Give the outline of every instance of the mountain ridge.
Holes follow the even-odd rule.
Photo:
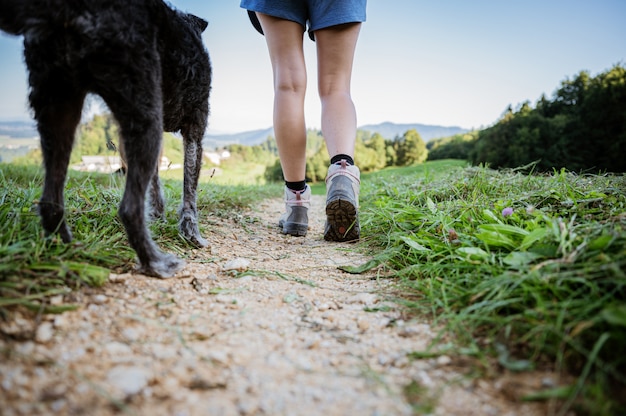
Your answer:
[[[427,142],[432,139],[451,136],[456,134],[460,134],[470,131],[457,126],[448,126],[430,125],[418,123],[395,123],[387,121],[382,123],[361,125],[358,129],[364,131],[368,131],[373,134],[378,133],[386,139],[390,140],[403,135],[406,131],[414,129],[419,133],[423,140]],[[233,133],[206,133],[204,137],[203,143],[206,148],[218,148],[233,144],[239,144],[249,146],[257,145],[262,143],[270,136],[274,136],[274,131],[272,127],[267,128]],[[34,121],[0,121],[0,136],[6,136],[10,138],[28,138],[39,137]]]
[[[30,139],[39,137],[39,135],[34,121],[0,121],[0,136],[4,136],[15,139]]]
[[[450,126],[430,125],[418,123],[395,123],[387,121],[381,123],[364,125],[357,128],[360,130],[369,131],[373,133],[378,133],[386,139],[391,140],[398,136],[402,136],[406,131],[414,129],[418,132],[424,141],[429,141],[436,138],[447,137],[468,132],[470,130],[455,126]]]
[[[415,129],[425,142],[437,138],[451,136],[468,132],[470,130],[455,126],[448,126],[430,125],[418,123],[394,123],[389,121],[376,124],[368,124],[358,127],[358,130],[367,131],[373,133],[378,133],[386,139],[391,140],[398,136],[402,136],[408,130]],[[231,144],[238,144],[250,146],[257,145],[265,141],[268,136],[274,136],[274,129],[270,128],[234,133],[206,133],[202,144],[210,148],[221,147]]]

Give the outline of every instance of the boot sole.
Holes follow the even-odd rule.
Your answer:
[[[358,221],[358,216],[357,211],[354,205],[348,201],[339,199],[327,203],[326,210],[327,220],[324,235],[324,240],[338,242],[357,241],[360,237],[360,227]]]

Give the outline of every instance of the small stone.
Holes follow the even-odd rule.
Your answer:
[[[385,354],[381,353],[379,354],[378,355],[378,364],[382,365],[380,366],[385,366],[390,365],[393,361],[393,359],[389,356]]]
[[[152,356],[160,360],[171,359],[177,357],[178,353],[176,348],[172,346],[168,345],[158,344],[153,344],[150,349]]]
[[[319,339],[315,339],[307,345],[307,349],[316,349],[320,348],[321,344],[321,343]]]
[[[374,305],[377,301],[377,295],[368,293],[359,293],[346,300],[346,303],[353,304]]]
[[[22,343],[17,343],[15,347],[15,351],[21,356],[25,357],[29,356],[33,354],[35,349],[35,345],[32,341],[27,341]]]
[[[67,328],[69,324],[68,319],[64,314],[60,314],[62,315],[56,315],[54,319],[53,324],[55,328],[60,329]]]
[[[438,366],[445,366],[449,365],[452,361],[452,360],[449,356],[445,355],[442,355],[438,357],[436,361]]]
[[[63,299],[64,299],[63,295],[58,295],[50,297],[50,304],[56,306],[60,305],[63,303]]]
[[[251,263],[250,260],[242,258],[238,258],[231,260],[224,264],[223,269],[225,271],[240,271],[238,272],[246,271],[249,267]]]
[[[317,306],[318,311],[322,312],[330,309],[330,306],[326,303],[324,303]]]
[[[334,314],[326,312],[322,316],[323,319],[327,320],[332,323],[333,322],[336,320],[336,316]]]
[[[150,377],[150,375],[148,371],[142,368],[136,367],[116,367],[108,372],[107,377],[108,382],[115,386],[123,393],[127,396],[132,396],[142,391],[148,384]]]
[[[67,403],[67,401],[63,399],[58,399],[60,400],[56,400],[50,405],[51,409],[54,413],[58,413],[66,407]]]
[[[103,304],[107,302],[107,298],[106,296],[102,294],[98,294],[98,295],[93,296],[92,301],[96,304]]]
[[[420,330],[420,328],[412,326],[405,326],[403,323],[402,325],[398,325],[399,327],[398,335],[401,337],[405,338],[409,338],[418,336],[423,335],[423,331]]]
[[[50,402],[58,400],[64,398],[67,392],[67,386],[61,383],[56,383],[48,386],[43,389],[39,398],[43,401]]]
[[[51,322],[44,322],[38,326],[35,336],[35,340],[40,343],[46,343],[52,340],[54,334],[53,325]]]
[[[420,384],[426,387],[432,387],[434,383],[433,382],[433,381],[426,371],[418,371],[417,376],[416,378],[419,383]]]
[[[363,332],[367,331],[369,329],[370,325],[369,321],[368,321],[364,319],[359,319],[357,323],[359,330],[361,330]]]
[[[126,344],[119,342],[114,342],[109,343],[105,345],[104,349],[112,356],[116,357],[130,355],[133,353],[131,347]]]
[[[127,280],[133,276],[129,273],[119,274],[110,273],[109,277],[109,281],[113,283],[123,283]]]
[[[128,341],[135,341],[139,339],[140,335],[138,331],[133,328],[125,328],[122,332],[122,336]]]

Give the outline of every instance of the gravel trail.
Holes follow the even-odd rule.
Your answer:
[[[390,281],[376,278],[376,271],[357,276],[342,272],[337,266],[361,264],[369,260],[349,244],[323,242],[323,197],[314,196],[308,237],[298,238],[281,235],[275,223],[283,207],[280,199],[264,201],[256,210],[244,213],[235,221],[209,217],[204,233],[212,248],[193,252],[185,270],[175,279],[161,280],[138,275],[111,275],[110,282],[100,289],[86,289],[72,294],[73,300],[83,306],[76,311],[40,317],[38,321],[29,315],[17,313],[9,321],[0,323],[2,331],[15,336],[0,338],[0,415],[100,415],[123,414],[152,415],[393,415],[431,414],[442,415],[542,415],[546,410],[538,405],[516,401],[522,391],[552,382],[549,374],[535,374],[522,378],[504,374],[480,380],[463,377],[472,367],[445,356],[427,360],[410,360],[408,353],[425,350],[437,332],[426,319],[409,319],[383,294]],[[231,269],[247,271],[237,275]],[[30,340],[22,334],[34,333]]]

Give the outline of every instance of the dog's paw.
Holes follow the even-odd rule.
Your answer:
[[[174,277],[176,273],[180,271],[186,265],[185,261],[172,254],[165,253],[161,253],[160,256],[149,264],[138,264],[137,272],[145,275],[165,279]]]
[[[208,240],[204,239],[199,233],[198,235],[192,236],[186,236],[185,238],[192,244],[198,248],[205,248],[209,246],[209,244]]]
[[[208,246],[209,242],[201,236],[196,218],[193,214],[187,212],[182,214],[179,224],[179,230],[182,236],[188,241],[195,246],[199,248],[203,248]]]

